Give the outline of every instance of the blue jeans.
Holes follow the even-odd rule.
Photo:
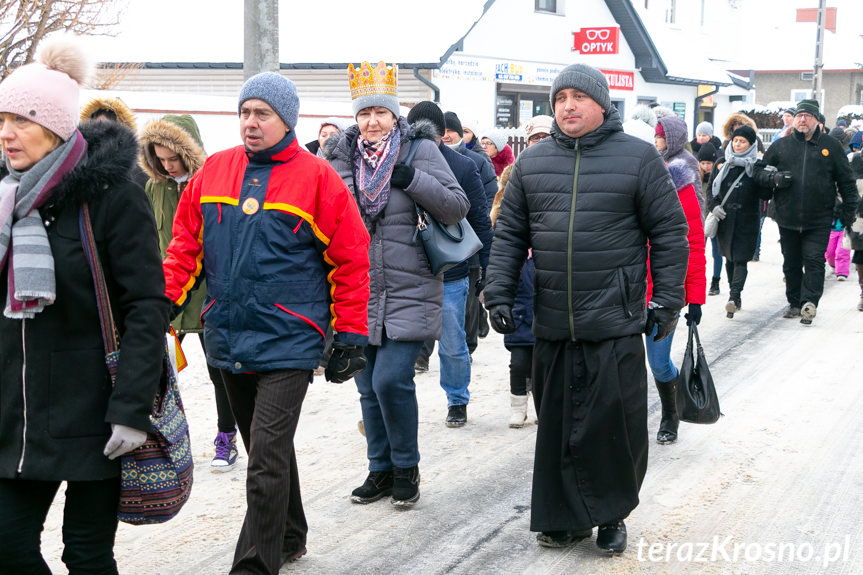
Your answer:
[[[417,465],[420,458],[418,448],[418,410],[414,378],[415,374],[414,367],[423,341],[393,341],[384,334],[381,346],[366,345],[365,354],[368,362],[366,368],[354,378],[360,395],[370,471],[387,471],[394,467],[409,468]]]
[[[673,341],[674,333],[673,333],[663,340],[659,342],[654,342],[653,339],[657,332],[658,327],[654,327],[653,332],[645,338],[645,346],[648,363],[654,378],[658,382],[666,383],[675,380],[680,372],[671,360],[670,354]]]
[[[713,261],[713,278],[719,279],[721,277],[722,267],[722,261],[723,259],[719,247],[719,242],[718,237],[714,236],[713,238],[709,238],[711,245],[711,250]]]
[[[465,337],[465,306],[469,288],[468,277],[459,280],[444,282],[444,293],[442,307],[442,331],[438,349],[440,361],[440,384],[446,393],[448,406],[468,404],[469,398],[468,386],[470,382],[471,372],[470,355]]]

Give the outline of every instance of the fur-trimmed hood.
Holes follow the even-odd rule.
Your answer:
[[[731,141],[733,130],[732,126],[736,124],[747,125],[751,127],[758,134],[758,129],[754,121],[746,115],[738,113],[734,113],[727,118],[723,126],[723,133],[725,141]]]
[[[697,186],[700,182],[698,172],[694,170],[691,164],[682,159],[677,159],[666,165],[671,176],[676,189],[679,191],[688,185]]]
[[[123,124],[96,120],[90,120],[79,124],[79,130],[88,144],[87,157],[75,167],[58,185],[54,193],[54,201],[58,207],[72,203],[77,204],[93,200],[101,195],[109,192],[113,185],[122,180],[129,180],[131,171],[134,165],[137,153],[137,143],[134,133]]]
[[[170,149],[179,156],[190,175],[194,175],[203,164],[206,158],[198,127],[191,115],[167,115],[160,119],[152,121],[144,127],[139,137],[141,148],[139,159],[139,164],[149,177],[158,182],[167,181],[168,175],[155,153],[154,146],[158,145]]]
[[[94,114],[100,110],[107,110],[113,112],[119,121],[130,129],[133,133],[137,133],[137,125],[134,115],[128,107],[121,99],[112,97],[98,97],[91,100],[80,110],[80,121],[83,122],[90,120]]]

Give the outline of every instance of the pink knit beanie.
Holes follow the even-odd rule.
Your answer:
[[[44,42],[37,56],[37,62],[16,68],[0,85],[0,111],[19,115],[43,126],[65,141],[75,133],[79,119],[79,84],[86,81],[90,68],[79,40],[73,37],[56,37]]]

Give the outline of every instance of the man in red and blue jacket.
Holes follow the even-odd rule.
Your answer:
[[[362,351],[367,342],[367,309],[369,294],[369,237],[351,193],[329,164],[299,147],[295,134],[299,102],[293,82],[278,74],[267,72],[251,77],[241,89],[238,108],[243,145],[211,155],[186,187],[178,205],[164,267],[167,295],[179,310],[185,305],[189,291],[205,278],[209,289],[201,312],[208,363],[220,369],[248,456],[247,513],[236,549],[232,573],[278,573],[280,565],[304,555],[308,529],[302,507],[293,442],[303,398],[322,354],[327,323],[331,323],[335,333],[334,351],[326,371],[327,380],[342,383],[366,366]]]

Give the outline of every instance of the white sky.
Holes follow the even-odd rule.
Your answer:
[[[436,62],[469,28],[480,15],[485,0],[321,0],[313,2],[283,1],[280,6],[280,61],[285,62],[339,62],[375,59],[403,62]],[[100,61],[200,62],[243,62],[243,0],[127,0],[117,37],[91,38],[92,53]],[[708,5],[736,1],[740,16],[735,22],[708,22],[705,28],[682,26],[671,33],[654,35],[654,39],[669,69],[687,69],[698,56],[735,62],[734,68],[809,69],[814,63],[815,23],[795,23],[796,7],[816,8],[819,0],[707,0]],[[846,69],[863,60],[863,0],[828,0],[828,6],[838,7],[838,35],[826,32],[825,68]],[[489,52],[510,59],[518,56],[519,23],[514,22],[511,29],[501,29],[501,43]],[[579,0],[569,0],[567,9],[575,9]],[[689,42],[692,37],[710,38],[704,42]],[[692,11],[695,0],[678,0],[693,3],[685,8]],[[504,3],[499,1],[492,9],[501,9]],[[648,27],[654,32],[654,22],[647,21]],[[644,4],[636,0],[640,13]]]

